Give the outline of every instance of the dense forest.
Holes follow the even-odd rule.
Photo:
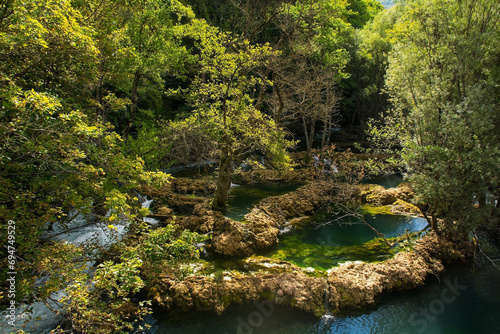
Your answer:
[[[152,307],[143,290],[153,281],[148,275],[171,270],[201,256],[196,245],[210,237],[188,229],[181,231],[173,224],[155,229],[143,221],[151,212],[140,204],[143,189],[161,189],[176,179],[161,170],[181,165],[216,166],[208,210],[223,213],[234,174],[246,165],[281,172],[298,169],[296,155],[306,164],[313,162],[318,153],[334,150],[336,141],[350,142],[349,151],[381,157],[407,175],[415,195],[412,200],[439,238],[469,239],[478,228],[500,229],[500,3],[496,0],[409,0],[389,1],[363,0],[41,0],[0,0],[0,213],[2,249],[0,302],[5,310],[11,305],[50,299],[56,291],[66,290],[57,303],[65,321],[54,333],[104,333],[129,332]],[[129,221],[127,238],[107,250],[93,240],[78,244],[48,240],[45,235],[70,227],[76,218],[84,217],[89,224],[104,223],[110,238],[116,238],[118,221]],[[9,294],[11,272],[16,272],[15,294]],[[89,262],[99,264],[89,271]]]

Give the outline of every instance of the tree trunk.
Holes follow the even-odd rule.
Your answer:
[[[433,212],[431,216],[431,227],[434,232],[439,236],[441,235],[440,231],[439,230],[437,222],[437,218],[434,212]]]
[[[479,208],[485,208],[486,206],[486,201],[487,197],[486,194],[483,193],[478,196],[478,202]]]
[[[314,120],[311,120],[310,126],[309,137],[309,141],[308,141],[310,146],[308,150],[309,151],[311,151],[314,143],[315,129],[315,125],[316,125]]]
[[[225,210],[228,194],[229,188],[230,190],[232,172],[231,168],[232,158],[226,156],[221,158],[219,168],[219,172],[216,189],[212,206],[213,210],[221,211]]]
[[[279,126],[282,126],[281,121],[282,123],[282,119],[281,119],[284,108],[284,104],[282,96],[279,88],[275,86],[273,86],[273,92],[277,98],[278,102],[278,105],[274,107],[274,119],[275,123]]]
[[[327,129],[328,133],[326,141],[326,146],[330,145],[331,139],[332,130],[333,124],[332,118],[329,118],[328,122],[328,126]]]
[[[137,108],[138,108],[138,90],[139,82],[142,76],[140,72],[136,72],[134,76],[134,79],[132,84],[131,95],[130,93],[131,98],[130,115],[127,126],[125,130],[125,137],[128,137],[130,135],[133,124],[135,120]]]
[[[308,130],[307,127],[307,123],[304,115],[301,115],[304,130],[304,134],[306,142],[306,148],[307,154],[308,156],[311,150],[311,146],[312,146],[309,140]]]
[[[323,120],[323,127],[322,144],[321,148],[324,148],[328,146],[330,141],[331,125],[331,118],[327,118],[326,120]]]

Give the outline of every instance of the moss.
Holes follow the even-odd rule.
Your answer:
[[[277,261],[288,261],[300,267],[305,268],[309,267],[313,268],[318,272],[324,272],[342,262],[360,260],[367,262],[378,262],[392,257],[399,249],[395,248],[390,248],[380,239],[374,239],[363,244],[347,246],[336,246],[312,244],[303,243],[299,237],[294,235],[287,238],[280,243],[279,248],[280,249],[264,254],[270,258]],[[319,277],[323,274],[317,274]]]
[[[222,298],[222,303],[224,307],[226,307],[230,305],[232,301],[232,296],[228,295],[223,295]]]
[[[274,299],[275,295],[269,290],[267,290],[261,293],[261,297],[264,299],[272,302]]]
[[[412,215],[416,216],[421,214],[420,210],[414,205],[405,201],[398,199],[397,201],[392,204],[392,212],[399,214],[403,214]]]
[[[378,215],[393,215],[395,214],[391,211],[391,207],[390,205],[378,206],[368,204],[361,206],[361,210],[363,214],[369,214],[373,216]]]

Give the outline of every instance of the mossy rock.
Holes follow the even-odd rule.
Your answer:
[[[396,214],[400,214],[417,216],[421,215],[421,213],[419,209],[414,205],[403,200],[399,199],[397,201],[393,203],[391,207],[391,211]]]
[[[302,217],[294,218],[288,222],[289,224],[295,226],[306,225],[312,222],[312,217],[310,216],[304,216]]]
[[[363,214],[369,214],[373,216],[378,215],[395,215],[392,211],[392,207],[389,205],[385,205],[379,206],[370,204],[366,204],[361,207],[361,210]]]

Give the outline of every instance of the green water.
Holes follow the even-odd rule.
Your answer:
[[[377,239],[377,234],[367,226],[354,217],[347,217],[337,220],[343,213],[333,213],[326,211],[311,217],[312,222],[287,227],[292,231],[280,235],[280,241],[278,245],[258,254],[275,259],[288,261],[305,268],[311,267],[317,270],[327,270],[342,262],[359,260],[368,262],[381,261],[391,257],[398,251],[398,247],[390,248]],[[281,195],[295,190],[301,185],[247,185],[233,187],[230,192],[231,197],[226,216],[235,220],[241,220],[257,202],[266,197]],[[388,238],[401,236],[408,232],[417,232],[422,230],[427,224],[424,219],[393,215],[378,215],[364,214],[365,220]],[[401,176],[391,176],[378,181],[387,186],[391,182],[396,183],[401,182]]]
[[[302,267],[311,267],[318,270],[327,270],[342,262],[359,260],[368,262],[381,261],[391,257],[401,248],[396,246],[405,246],[403,242],[391,248],[387,246],[380,240],[375,232],[359,220],[351,217],[336,220],[344,214],[328,213],[323,213],[312,218],[313,222],[296,226],[288,233],[282,234],[278,245],[261,254],[274,259],[288,261]],[[423,218],[415,218],[396,215],[381,215],[373,216],[365,213],[364,219],[387,238],[402,236],[406,233],[419,232],[428,224]]]

